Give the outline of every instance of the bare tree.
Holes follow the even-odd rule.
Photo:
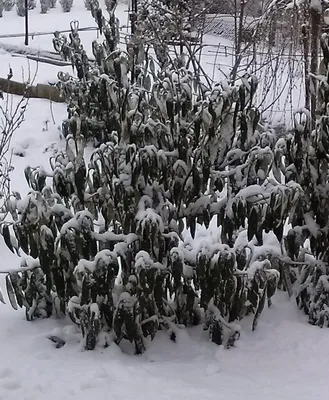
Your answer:
[[[29,101],[29,98],[24,95],[21,97],[13,96],[10,92],[12,73],[11,67],[8,76],[8,89],[5,93],[0,91],[0,174],[0,220],[0,224],[4,220],[8,212],[8,205],[11,197],[10,178],[10,173],[12,170],[12,153],[10,149],[11,142],[14,134],[21,126],[24,121],[26,109]],[[37,71],[31,80],[30,70],[26,85],[26,89],[34,81]]]

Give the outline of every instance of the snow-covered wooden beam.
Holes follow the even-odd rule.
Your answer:
[[[61,95],[57,87],[48,85],[40,84],[35,85],[37,86],[30,86],[25,83],[13,81],[6,78],[0,78],[0,92],[2,92],[16,95],[23,96],[27,98],[41,98],[50,100],[56,102],[64,102],[65,100]]]

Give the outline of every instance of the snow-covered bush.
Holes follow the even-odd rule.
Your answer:
[[[35,8],[36,6],[36,0],[29,0],[28,3],[28,9],[31,10]]]
[[[115,0],[105,0],[105,5],[108,12],[111,13],[116,6],[117,1]]]
[[[56,4],[57,0],[50,0],[50,8],[55,8],[56,6]]]
[[[0,0],[0,17],[4,16],[3,15],[4,5],[4,0]]]
[[[84,0],[84,2],[86,9],[90,11],[92,7],[92,1],[94,0]]]
[[[310,113],[305,109],[296,115],[295,133],[287,139],[287,161],[286,176],[288,180],[294,180],[300,184],[304,191],[304,200],[298,204],[292,224],[292,228],[287,236],[287,247],[290,257],[301,264],[298,271],[296,271],[297,279],[296,285],[297,303],[309,316],[309,323],[321,326],[329,326],[329,270],[328,266],[329,256],[328,234],[329,216],[327,211],[329,206],[328,177],[329,132],[328,127],[328,81],[329,43],[329,38],[327,34],[322,34],[321,43],[326,71],[325,75],[316,77],[319,81],[318,94],[318,118],[315,131],[311,132],[309,128],[310,124]]]
[[[40,0],[41,12],[43,14],[47,13],[49,11],[50,7],[50,0]]]
[[[25,16],[25,0],[16,0],[16,11],[18,16],[23,17]]]
[[[7,11],[11,11],[15,4],[15,0],[4,0],[4,10]]]
[[[277,265],[281,262],[293,262],[283,251],[283,227],[291,211],[298,208],[302,192],[301,187],[293,182],[281,184],[281,174],[285,172],[283,148],[277,142],[273,131],[259,127],[259,112],[253,105],[258,80],[246,74],[239,87],[223,82],[212,86],[189,66],[196,62],[195,52],[178,60],[162,53],[154,59],[140,41],[129,43],[127,52],[118,49],[118,23],[113,9],[107,22],[97,4],[92,7],[92,12],[105,39],[103,45],[94,41],[92,49],[95,61],[89,60],[79,38],[78,23],[72,22],[69,38],[56,33],[53,41],[55,50],[72,63],[77,75],[59,74],[60,86],[68,102],[68,118],[63,124],[67,151],[51,159],[51,182],[47,182],[47,174],[40,168],[27,167],[25,174],[32,191],[24,200],[17,198],[9,204],[14,226],[4,225],[3,236],[12,252],[16,247],[28,255],[24,268],[7,276],[7,289],[12,306],[25,307],[28,319],[66,313],[80,327],[87,349],[94,349],[101,333],[108,343],[114,338],[118,344],[124,338],[134,343],[137,354],[145,350],[145,337],[154,337],[158,329],[166,330],[171,339],[175,340],[176,324],[193,325],[200,323],[202,309],[206,316],[204,328],[208,329],[213,342],[231,347],[239,336],[238,321],[248,314],[254,313],[252,328],[256,327],[260,315],[266,304],[270,304],[280,276]],[[88,161],[84,159],[84,141],[93,139],[96,148]],[[191,245],[201,228],[208,232],[207,238]],[[265,245],[266,232],[271,232],[278,247]],[[208,229],[217,222],[217,237],[212,239]]]
[[[70,12],[72,8],[73,4],[73,0],[60,0],[60,3],[63,11],[66,12]]]

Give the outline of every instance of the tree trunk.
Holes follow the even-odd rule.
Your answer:
[[[238,0],[235,0],[235,9],[234,13],[235,29],[235,59],[231,74],[231,82],[234,83],[237,77],[237,73],[242,59],[241,48],[242,50],[243,27],[244,22],[245,0],[240,0],[240,10],[238,4]]]
[[[318,7],[317,1],[311,0],[310,10],[311,28],[311,37],[310,41],[311,49],[311,54],[310,71],[313,75],[317,75],[318,67],[319,43],[320,30],[321,18],[321,7],[322,6]],[[311,86],[311,127],[312,131],[315,127],[316,117],[316,102],[317,84],[317,80],[311,76],[310,80]]]
[[[304,63],[305,95],[305,108],[309,110],[310,110],[310,80],[309,71],[310,73],[309,66],[310,66],[309,55],[310,47],[309,42],[310,44],[309,37],[309,28],[308,24],[304,23],[302,27],[302,41],[303,47]]]

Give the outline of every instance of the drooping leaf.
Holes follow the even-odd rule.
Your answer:
[[[26,254],[29,255],[29,251],[28,236],[25,227],[22,223],[18,222],[13,225],[14,232],[19,244],[19,245]]]
[[[274,227],[273,230],[273,231],[277,238],[279,242],[281,242],[283,237],[283,231],[284,227],[283,223],[280,223],[279,226]]]
[[[21,308],[25,305],[26,305],[28,309],[29,307],[25,299],[24,293],[22,291],[19,285],[19,276],[17,272],[15,273],[11,273],[10,275],[10,279],[16,298],[18,306]]]
[[[3,233],[4,240],[7,246],[11,251],[13,254],[14,252],[13,246],[11,242],[11,237],[8,225],[4,225],[2,235]]]
[[[88,304],[89,304],[90,300],[90,286],[88,281],[85,276],[82,281],[81,299],[81,305]]]
[[[144,78],[143,83],[144,88],[148,91],[152,90],[151,89],[151,84],[152,86],[151,79],[150,75],[146,75]]]
[[[196,226],[196,220],[193,216],[191,217],[190,218],[190,222],[189,220],[190,225],[190,229],[191,235],[193,239],[195,238]]]
[[[254,235],[257,233],[258,229],[258,217],[259,219],[257,208],[255,207],[253,207],[248,218],[248,241],[251,241]]]
[[[38,245],[36,238],[36,235],[31,229],[28,233],[28,237],[30,248],[30,254],[33,258],[37,258],[39,256]]]
[[[65,282],[62,268],[58,267],[54,267],[52,270],[52,274],[57,293],[60,298],[63,299],[65,298]]]
[[[12,307],[16,310],[18,310],[18,307],[16,298],[14,290],[11,282],[10,275],[8,274],[5,279],[6,281],[6,286],[8,297]]]
[[[2,293],[1,291],[1,287],[0,290],[0,302],[4,304],[6,304]]]
[[[28,185],[30,186],[31,183],[30,182],[31,167],[29,166],[27,166],[24,170],[25,179],[26,179]]]

